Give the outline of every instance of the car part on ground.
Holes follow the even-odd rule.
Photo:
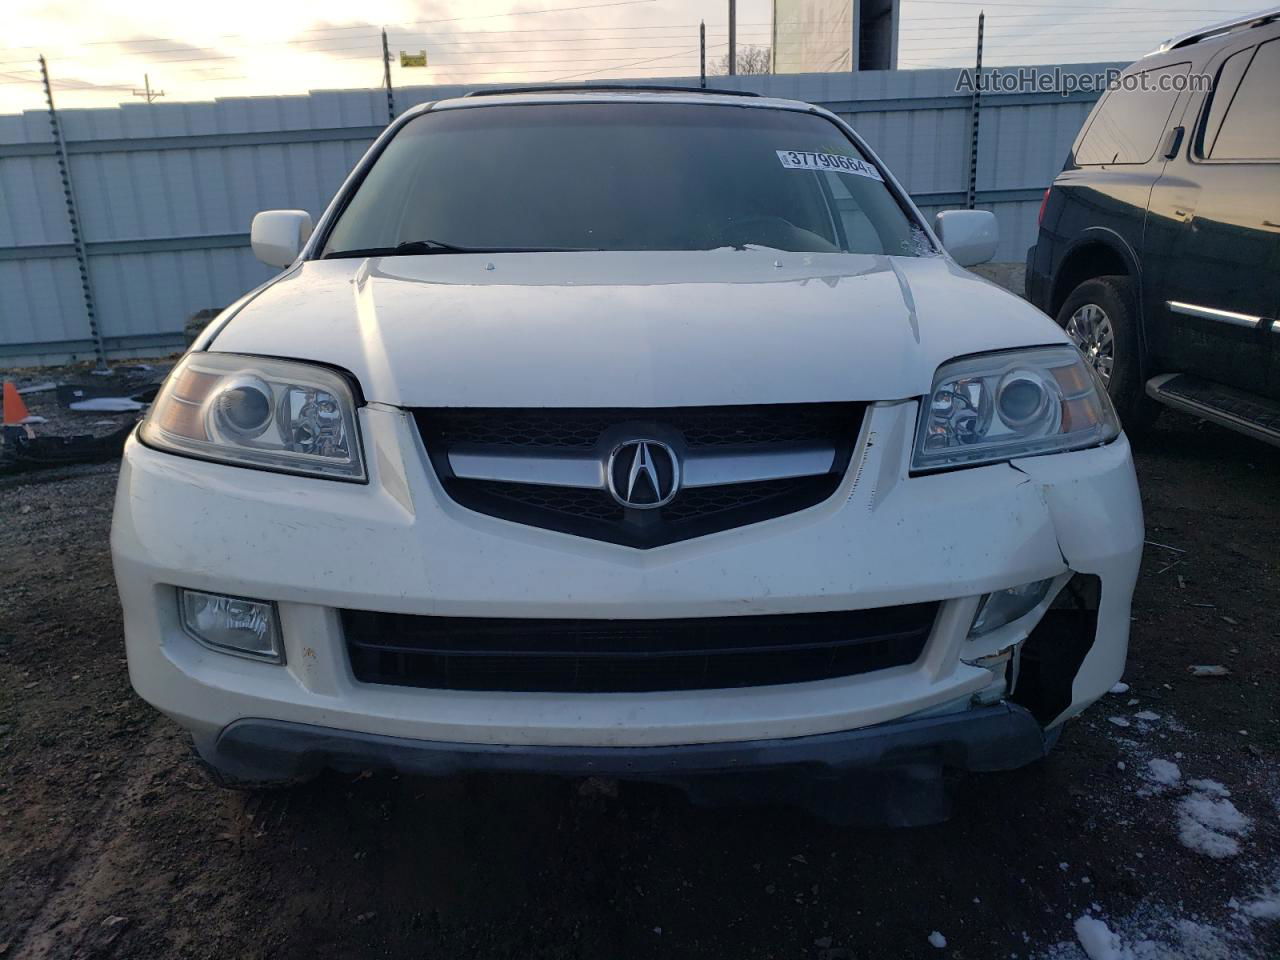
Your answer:
[[[0,473],[13,473],[72,465],[103,462],[120,458],[125,442],[134,429],[134,424],[129,423],[104,436],[90,434],[67,436],[28,436],[24,431],[5,428],[3,442],[0,446]]]

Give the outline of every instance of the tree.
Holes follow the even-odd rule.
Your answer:
[[[738,75],[757,75],[768,74],[772,73],[771,50],[768,46],[749,46],[738,47],[736,62],[736,70]],[[708,72],[713,75],[728,75],[728,56],[727,54],[711,65]]]

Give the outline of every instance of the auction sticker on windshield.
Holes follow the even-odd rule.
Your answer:
[[[776,153],[784,168],[825,171],[852,174],[866,177],[879,181],[884,179],[874,166],[858,158],[843,155],[802,151],[777,150]]]

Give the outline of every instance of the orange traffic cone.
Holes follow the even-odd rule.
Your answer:
[[[5,381],[3,389],[3,425],[8,426],[22,425],[29,418],[29,412],[13,381]]]

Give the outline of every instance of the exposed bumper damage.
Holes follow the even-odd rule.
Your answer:
[[[577,777],[605,777],[674,784],[698,801],[713,803],[771,800],[797,803],[828,819],[860,824],[920,825],[945,819],[951,806],[942,771],[992,772],[1016,769],[1043,757],[1055,741],[1023,707],[1005,702],[954,714],[902,720],[857,730],[782,740],[634,748],[517,746],[444,743],[338,731],[313,726],[252,719],[237,721],[211,741],[196,740],[201,756],[225,774],[244,781],[305,778],[327,768],[348,772],[382,769],[437,776],[476,772],[535,773]]]

